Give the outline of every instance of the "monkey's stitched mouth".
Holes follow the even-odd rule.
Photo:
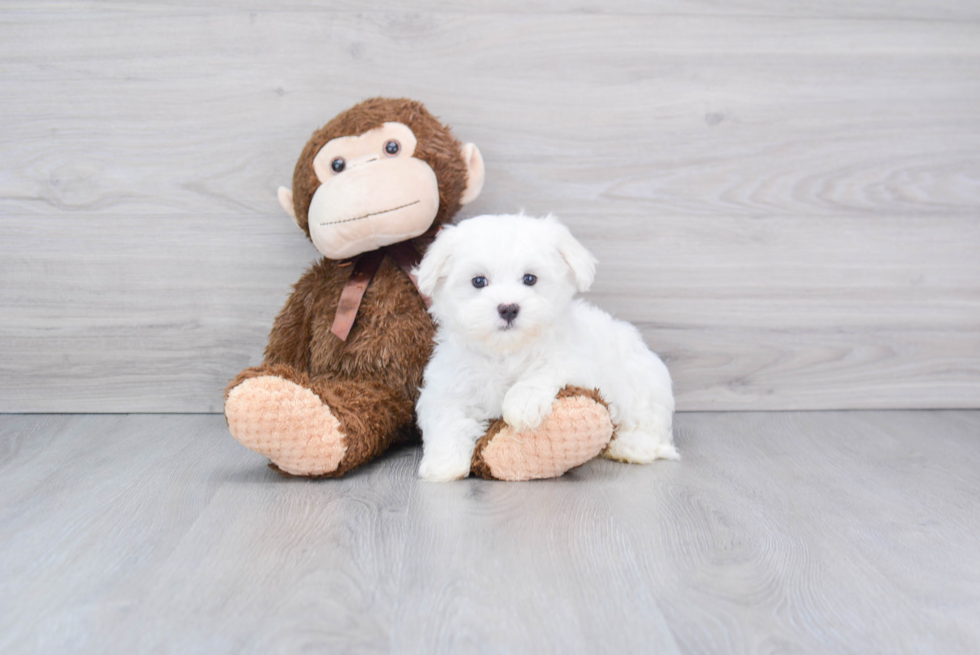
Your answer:
[[[325,226],[350,222],[356,221],[375,216],[395,211],[418,204],[419,204],[420,200],[415,201],[410,203],[386,210],[370,213],[359,217],[331,222],[319,223],[320,227]]]

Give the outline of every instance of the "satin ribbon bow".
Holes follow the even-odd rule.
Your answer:
[[[359,255],[353,262],[351,274],[342,291],[331,330],[342,342],[346,340],[352,328],[363,297],[370,283],[386,256],[391,257],[406,274],[418,290],[418,282],[412,271],[419,263],[422,256],[413,244],[413,240],[401,242]],[[416,238],[433,237],[438,230],[438,228],[428,231]],[[431,305],[431,299],[419,292],[427,308]]]

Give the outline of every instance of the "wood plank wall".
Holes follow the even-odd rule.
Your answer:
[[[276,204],[275,187],[289,182],[295,158],[311,131],[342,109],[373,94],[421,99],[465,140],[479,144],[488,166],[485,194],[462,215],[525,210],[560,215],[601,261],[592,300],[640,326],[649,344],[669,361],[681,410],[980,407],[980,4],[957,0],[832,0],[827,2],[582,0],[564,5],[543,0],[376,2],[5,2],[0,5],[0,412],[220,412],[223,386],[240,368],[258,363],[274,315],[315,251]]]

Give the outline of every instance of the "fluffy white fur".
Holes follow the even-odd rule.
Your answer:
[[[485,433],[490,420],[500,416],[517,431],[538,427],[551,411],[557,392],[566,384],[599,389],[609,406],[616,433],[605,456],[622,461],[646,464],[658,458],[677,459],[672,440],[673,398],[668,370],[658,356],[648,350],[636,328],[573,296],[588,289],[593,281],[596,260],[557,219],[504,215],[476,217],[442,230],[416,270],[420,290],[434,300],[430,310],[438,325],[434,354],[426,368],[416,411],[425,446],[419,476],[431,481],[447,481],[468,476],[476,440]],[[519,305],[517,316],[510,323],[498,312],[498,306]],[[473,279],[486,278],[486,287],[474,288]],[[524,282],[528,274],[537,277],[533,286]]]

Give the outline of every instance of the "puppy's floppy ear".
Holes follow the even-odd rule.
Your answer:
[[[576,240],[569,230],[552,215],[548,215],[545,220],[553,225],[557,235],[557,250],[571,270],[578,292],[584,292],[588,290],[593,282],[597,260],[581,243]]]
[[[419,291],[426,296],[431,297],[439,283],[448,274],[448,266],[456,239],[456,227],[447,225],[442,228],[433,242],[428,248],[420,263],[414,272],[417,278]]]

